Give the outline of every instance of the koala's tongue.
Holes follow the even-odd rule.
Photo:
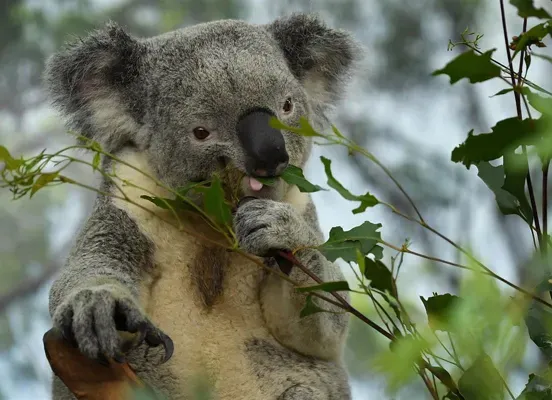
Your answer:
[[[253,177],[249,177],[249,187],[254,191],[259,191],[263,188],[263,184],[254,178]]]

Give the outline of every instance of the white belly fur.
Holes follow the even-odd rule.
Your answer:
[[[167,365],[184,391],[194,377],[205,374],[213,379],[220,400],[243,399],[246,392],[247,398],[258,399],[262,397],[244,354],[243,345],[246,339],[254,337],[274,341],[265,325],[259,303],[259,287],[263,272],[261,267],[237,254],[233,254],[224,278],[224,292],[209,312],[198,299],[196,289],[192,287],[188,265],[193,261],[193,257],[200,248],[198,239],[180,230],[147,211],[122,200],[115,200],[115,204],[129,213],[145,235],[149,237],[155,245],[155,275],[146,281],[142,289],[142,305],[154,323],[172,338],[175,348],[174,355]],[[122,164],[117,164],[117,176],[147,190],[124,186],[125,193],[134,201],[157,215],[174,220],[170,213],[141,198],[142,194],[170,197],[167,192],[142,174]],[[123,154],[122,159],[150,175],[154,175],[144,156],[134,152]],[[305,208],[309,198],[294,187],[286,200],[300,209]],[[207,231],[190,222],[183,221],[187,229]]]

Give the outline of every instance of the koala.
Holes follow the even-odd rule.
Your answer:
[[[342,359],[348,328],[348,315],[333,305],[315,298],[315,303],[329,312],[299,318],[306,299],[291,284],[269,270],[278,268],[301,286],[316,283],[298,268],[281,267],[271,255],[274,249],[297,249],[296,259],[325,281],[344,280],[341,270],[315,248],[324,242],[311,196],[279,177],[289,164],[303,168],[310,155],[313,139],[275,128],[268,122],[274,116],[289,126],[299,126],[301,116],[321,131],[331,129],[327,115],[341,98],[360,53],[358,45],[348,32],[328,27],[316,14],[293,14],[262,25],[236,20],[221,20],[198,24],[149,38],[135,38],[113,22],[55,53],[46,61],[45,84],[54,105],[67,120],[67,127],[98,143],[119,161],[106,156],[100,168],[105,172],[93,210],[78,235],[63,270],[50,289],[49,310],[55,327],[85,355],[104,364],[108,358],[119,362],[128,361],[139,377],[168,399],[192,399],[196,382],[206,380],[216,400],[346,400],[351,398],[347,371]],[[233,182],[242,202],[233,215],[233,226],[240,248],[266,263],[267,268],[216,244],[223,239],[203,219],[190,213],[181,216],[185,230],[166,222],[176,216],[140,196],[171,197],[167,190],[206,180],[219,171],[225,184]],[[75,398],[57,377],[53,377],[53,399],[60,400]],[[122,340],[121,332],[135,332],[137,338],[130,345]],[[133,184],[120,185],[108,177],[112,172],[120,179]],[[274,177],[275,185],[262,185],[260,177]]]

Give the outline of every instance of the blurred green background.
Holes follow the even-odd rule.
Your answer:
[[[530,235],[518,236],[522,223],[499,214],[492,194],[476,176],[476,172],[450,162],[450,153],[471,128],[483,133],[499,119],[515,115],[513,96],[488,97],[504,87],[496,81],[470,86],[465,81],[451,87],[445,77],[431,77],[432,71],[445,65],[459,50],[447,52],[448,39],[457,39],[466,27],[483,34],[482,48],[498,47],[495,57],[505,60],[497,0],[419,0],[407,2],[396,0],[254,0],[111,0],[4,0],[0,2],[0,140],[15,155],[36,153],[43,149],[58,149],[71,141],[58,117],[51,109],[40,84],[45,58],[73,36],[82,35],[112,19],[127,27],[134,35],[147,36],[192,24],[221,18],[239,18],[262,24],[278,16],[299,10],[319,12],[332,26],[351,30],[366,48],[366,56],[345,99],[340,104],[333,119],[338,128],[384,160],[436,228],[471,249],[493,269],[514,282],[523,283],[531,274],[524,266],[531,253]],[[12,201],[10,192],[0,190],[0,399],[49,399],[50,371],[43,353],[41,337],[50,325],[47,307],[47,292],[65,257],[78,228],[92,204],[93,194],[63,186],[41,191],[32,199]],[[415,250],[453,260],[459,256],[426,232],[377,208],[361,216],[351,215],[352,206],[332,191],[314,194],[324,232],[337,224],[349,229],[366,219],[383,223],[383,238],[398,245],[410,237]],[[409,206],[390,181],[366,160],[348,156],[344,148],[317,148],[305,173],[312,182],[326,183],[319,155],[333,159],[334,174],[355,193],[373,192],[378,198],[410,212]],[[388,345],[367,328],[353,321],[347,358],[356,399],[427,398],[419,381],[393,396],[385,392],[386,382],[371,366],[371,358]],[[460,272],[451,268],[407,256],[398,287],[412,307],[424,310],[418,296],[458,290]],[[517,393],[523,388],[529,372],[540,362],[536,351],[529,343],[522,363],[514,366],[508,379]],[[552,76],[537,64],[531,68],[530,79],[550,89]],[[74,167],[72,173],[81,181],[95,183],[91,170]],[[520,30],[521,21],[508,6],[508,21],[512,35]],[[367,302],[357,305],[368,314],[374,313]],[[540,2],[550,9],[550,2]]]

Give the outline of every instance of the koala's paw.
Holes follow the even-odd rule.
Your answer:
[[[111,358],[118,362],[126,362],[121,349],[123,344],[121,337],[117,331],[124,331],[132,333],[138,333],[137,339],[132,342],[134,348],[145,342],[152,347],[163,345],[165,352],[164,363],[172,356],[174,348],[172,340],[152,323],[143,313],[131,298],[123,295],[117,295],[115,291],[109,287],[101,287],[83,289],[75,293],[59,306],[55,312],[53,318],[54,326],[60,330],[65,338],[78,347],[81,353],[90,358],[98,360],[101,364],[107,364],[106,357]]]
[[[304,222],[293,207],[288,204],[265,199],[254,199],[246,202],[238,207],[234,217],[234,227],[240,247],[247,252],[261,257],[269,255],[272,250],[292,250],[301,246],[307,245],[308,231]]]

